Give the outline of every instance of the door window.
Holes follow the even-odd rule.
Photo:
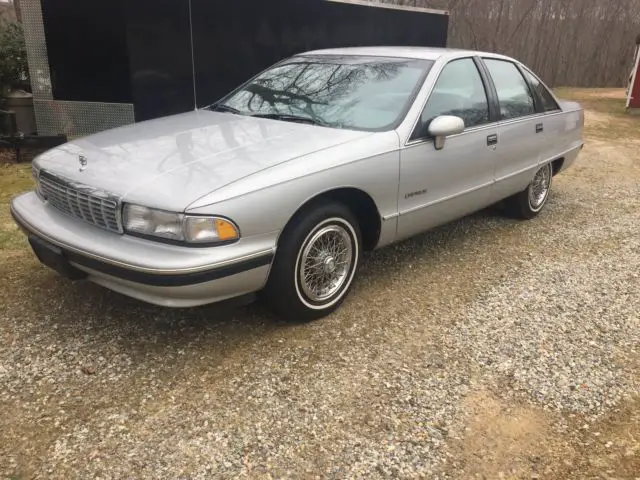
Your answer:
[[[526,77],[533,88],[538,94],[542,101],[545,112],[555,111],[560,109],[557,103],[554,98],[549,91],[541,81],[533,74],[527,69],[523,69]]]
[[[536,114],[534,98],[525,80],[514,63],[507,61],[492,59],[483,59],[490,73],[496,88],[500,106],[501,118],[505,120]]]
[[[412,137],[413,139],[426,136],[426,132],[429,124],[434,118],[444,115],[458,116],[464,120],[466,128],[482,125],[489,122],[489,110],[487,97],[483,82],[475,63],[471,58],[452,61],[445,66],[439,77],[423,112],[418,126]]]

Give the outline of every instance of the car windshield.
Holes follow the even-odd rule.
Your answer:
[[[329,127],[373,131],[381,131],[395,128],[400,122],[433,63],[427,60],[355,56],[330,56],[325,55],[295,57],[264,72],[210,108],[237,114],[316,124]]]

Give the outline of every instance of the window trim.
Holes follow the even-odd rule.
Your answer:
[[[489,107],[490,123],[499,122],[501,119],[499,101],[496,89],[491,76],[486,66],[483,61],[479,56],[472,57],[480,73],[483,81],[485,84],[485,89],[487,93],[488,100],[490,104]]]
[[[520,65],[520,68],[523,73],[523,75],[532,90],[539,99],[541,108],[540,113],[545,114],[562,111],[558,101],[553,94],[546,84],[530,69],[524,65]],[[548,92],[550,97],[553,101],[555,105],[555,108],[547,111],[544,105],[544,101],[540,95],[524,73],[527,73],[537,80],[544,89]]]
[[[492,91],[480,64],[478,56],[468,56],[464,57],[460,57],[449,60],[440,70],[426,99],[421,107],[420,112],[411,130],[411,132],[404,146],[412,146],[419,143],[429,143],[433,138],[429,136],[414,136],[418,128],[421,124],[422,116],[444,71],[449,65],[457,61],[468,60],[472,60],[477,70],[487,98],[488,114],[488,122],[470,127],[465,127],[464,131],[461,135],[468,131],[472,131],[479,128],[491,125],[497,121],[494,117],[495,111],[495,105],[491,106],[494,100]]]
[[[544,104],[540,96],[537,91],[527,77],[523,69],[521,64],[516,63],[516,67],[520,73],[526,84],[534,100],[534,107],[537,113],[544,113]]]
[[[447,139],[450,139],[485,130],[493,129],[495,132],[500,122],[492,122],[488,123],[479,125],[472,127],[467,128],[464,132],[447,137]],[[425,144],[432,144],[434,139],[431,137],[420,137],[406,142],[403,148],[409,148]]]
[[[520,69],[520,65],[516,62],[508,59],[489,57],[482,57],[481,59],[493,86],[493,88],[496,93],[496,99],[499,113],[501,111],[500,106],[499,98],[495,82],[486,63],[487,60],[508,63],[514,66],[516,70],[521,76],[525,83],[534,103],[534,112],[529,114],[511,118],[502,118],[502,115],[499,115],[499,122],[502,123],[522,118],[532,117],[544,113],[544,110],[539,112],[539,104],[537,94],[532,88],[526,77]]]

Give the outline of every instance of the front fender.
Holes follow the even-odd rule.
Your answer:
[[[382,134],[376,134],[349,144],[308,155],[244,179],[210,194],[191,205],[186,211],[195,214],[222,215],[235,221],[239,227],[243,236],[258,235],[282,230],[298,209],[313,198],[326,192],[344,187],[360,189],[374,200],[381,216],[394,218],[397,211],[397,198],[399,171],[399,141],[394,131]],[[396,235],[394,226],[384,221],[382,242],[390,243],[389,237]]]

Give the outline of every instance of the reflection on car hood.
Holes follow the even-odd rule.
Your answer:
[[[126,201],[171,210],[180,211],[197,199],[217,189],[250,175],[295,158],[370,135],[371,133],[326,128],[309,125],[206,111],[196,111],[188,113],[154,120],[111,130],[73,141],[49,151],[39,157],[36,162],[38,167],[50,170],[69,179],[119,195]],[[86,157],[86,168],[81,171],[80,156]]]

